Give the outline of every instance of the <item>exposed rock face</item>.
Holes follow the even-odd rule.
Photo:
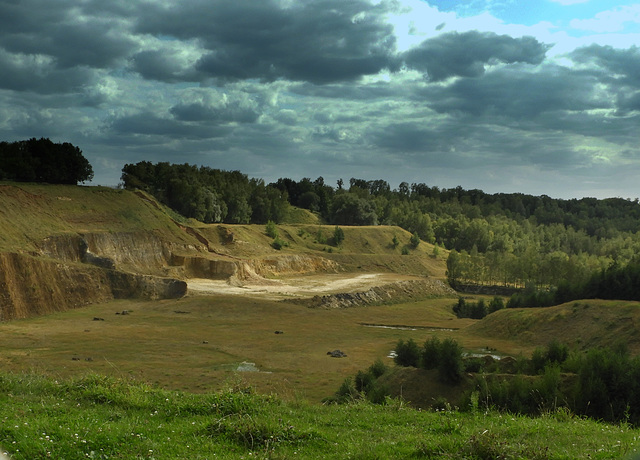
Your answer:
[[[2,320],[28,317],[60,311],[94,302],[101,302],[113,298],[110,288],[101,270],[93,267],[78,267],[49,260],[45,260],[21,254],[11,253],[1,253],[0,258],[0,312]]]
[[[0,253],[0,320],[6,320],[40,315],[119,298],[146,298],[153,299],[182,297],[186,292],[187,287],[184,281],[163,278],[146,275],[138,275],[110,270],[90,265],[62,263],[58,261],[44,259],[18,253]]]
[[[271,256],[272,250],[253,252],[252,248],[256,243],[247,244],[249,251],[235,251],[241,240],[235,233],[236,229],[225,226],[189,227],[175,220],[156,202],[145,194],[104,188],[93,188],[33,186],[37,193],[28,192],[31,186],[0,185],[0,227],[4,230],[0,236],[0,320],[35,316],[119,298],[171,298],[183,296],[187,291],[186,278],[225,280],[231,284],[243,284],[248,280],[268,283],[267,277],[337,270],[337,264],[318,256],[294,255]]]
[[[309,306],[313,308],[345,308],[381,304],[394,300],[394,302],[405,300],[406,301],[432,297],[436,297],[448,295],[455,295],[455,291],[443,282],[435,279],[426,279],[424,280],[413,280],[401,281],[381,286],[377,286],[363,292],[333,294],[329,295],[313,297],[310,301]]]
[[[337,272],[340,266],[335,262],[325,258],[307,255],[287,255],[277,257],[258,260],[254,260],[251,264],[256,273],[262,276],[285,275],[292,275],[323,272]]]
[[[132,298],[176,298],[186,295],[187,289],[186,278],[202,278],[227,281],[231,284],[241,285],[247,281],[264,280],[265,276],[291,275],[339,270],[338,264],[322,257],[307,255],[289,255],[250,260],[217,254],[199,238],[191,245],[166,242],[151,232],[114,232],[58,235],[46,238],[37,245],[38,251],[30,255],[11,253],[0,253],[0,320],[30,317],[113,299]]]
[[[106,268],[159,275],[163,274],[162,267],[166,266],[171,257],[171,251],[168,245],[150,232],[118,232],[114,233],[95,233],[60,235],[46,238],[39,246],[42,255],[52,258],[70,262],[82,262]]]

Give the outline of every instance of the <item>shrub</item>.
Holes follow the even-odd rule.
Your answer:
[[[488,314],[492,313],[494,312],[505,308],[505,304],[502,298],[503,297],[495,296],[491,301],[488,306]]]
[[[270,237],[274,239],[278,238],[279,234],[276,224],[273,221],[269,220],[266,225],[266,234]]]
[[[463,361],[464,365],[464,372],[477,373],[483,371],[484,363],[482,359],[477,357],[471,357],[473,358],[468,358]]]
[[[464,364],[462,356],[462,349],[456,341],[450,338],[440,341],[437,337],[433,337],[426,341],[423,346],[421,364],[424,369],[438,369],[439,379],[444,383],[455,384],[461,381],[464,370]]]
[[[399,245],[400,243],[395,233],[392,239],[392,245],[393,249],[396,249]]]
[[[384,385],[382,385],[378,382],[374,382],[374,383],[369,389],[367,395],[367,399],[371,402],[375,404],[383,404],[387,402],[389,398],[390,393],[388,387]]]
[[[271,245],[274,249],[279,250],[283,248],[283,247],[287,247],[289,246],[288,242],[285,241],[278,237],[276,238],[275,238]]]
[[[457,304],[453,307],[453,311],[458,318],[465,318],[480,319],[484,318],[487,314],[487,308],[483,299],[480,299],[477,303],[470,302],[466,302],[461,296],[458,300]]]
[[[316,235],[316,242],[319,244],[326,244],[327,240],[327,239],[324,235],[321,228],[319,228]]]
[[[356,391],[361,392],[368,392],[372,386],[375,380],[374,376],[371,373],[363,371],[358,371],[355,377],[354,382],[355,387]]]
[[[569,352],[567,344],[563,344],[558,341],[554,339],[552,342],[550,342],[547,348],[546,357],[549,362],[554,363],[558,363],[560,364],[567,360]]]
[[[540,348],[536,348],[533,353],[530,362],[530,367],[531,373],[536,374],[541,373],[548,364],[562,364],[567,360],[569,353],[568,346],[554,339],[553,341],[548,344],[546,351]]]
[[[410,247],[414,249],[418,247],[421,241],[419,236],[417,232],[414,232],[411,237],[410,240]]]
[[[443,383],[456,384],[462,380],[464,367],[462,357],[462,350],[459,344],[454,339],[447,338],[440,344],[440,360],[438,366],[439,378]]]
[[[343,382],[339,388],[335,395],[337,402],[345,402],[350,401],[358,397],[358,393],[354,385],[353,379],[351,377],[347,377]]]
[[[345,238],[344,231],[338,226],[336,226],[334,232],[333,237],[333,241],[335,246],[340,246],[344,240]]]
[[[434,336],[426,341],[423,346],[422,365],[423,369],[433,369],[437,367],[440,361],[440,352],[441,344],[439,338]]]
[[[377,378],[381,377],[387,370],[387,367],[379,357],[369,368],[368,370],[370,374]]]
[[[420,360],[420,350],[417,344],[411,338],[405,343],[401,338],[397,344],[395,349],[396,355],[394,358],[394,362],[398,365],[406,367],[418,367]]]

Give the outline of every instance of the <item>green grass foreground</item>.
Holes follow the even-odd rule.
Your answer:
[[[0,376],[0,446],[14,459],[107,459],[323,458],[383,459],[395,458],[516,459],[595,459],[634,458],[640,447],[640,430],[581,419],[564,412],[533,418],[496,413],[444,411],[427,412],[411,409],[397,400],[382,406],[361,402],[335,406],[323,406],[304,403],[286,403],[275,397],[257,394],[243,384],[229,384],[225,390],[208,394],[195,394],[162,390],[109,377],[89,376],[77,380],[59,381],[35,375],[4,375]]]

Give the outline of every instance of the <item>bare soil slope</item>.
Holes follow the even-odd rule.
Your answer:
[[[404,279],[409,275],[419,278],[427,276],[444,278],[444,259],[430,255],[433,247],[423,244],[406,257],[390,244],[395,234],[401,242],[409,242],[410,235],[402,229],[391,227],[345,228],[345,242],[339,248],[328,245],[334,227],[311,223],[278,226],[279,234],[290,245],[281,251],[273,249],[263,226],[245,225],[207,225],[177,216],[146,194],[107,188],[5,183],[0,186],[0,319],[6,320],[50,313],[92,303],[121,298],[173,298],[185,295],[189,284],[191,293],[248,293],[287,296],[316,295],[329,280],[322,277],[312,280],[308,275],[333,274],[347,284],[369,287]],[[365,278],[356,278],[365,273],[386,273]],[[298,216],[298,221],[315,222]],[[310,290],[305,287],[309,282],[315,287]]]

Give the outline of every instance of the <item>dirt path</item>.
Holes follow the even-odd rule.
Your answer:
[[[189,295],[208,295],[213,294],[246,295],[257,297],[263,297],[271,299],[282,299],[296,297],[304,298],[328,294],[357,292],[366,291],[372,287],[391,283],[403,280],[420,279],[420,277],[383,273],[357,275],[349,274],[334,274],[312,275],[288,278],[279,280],[270,280],[266,283],[253,284],[249,282],[241,286],[235,286],[223,280],[191,279],[187,281]]]

